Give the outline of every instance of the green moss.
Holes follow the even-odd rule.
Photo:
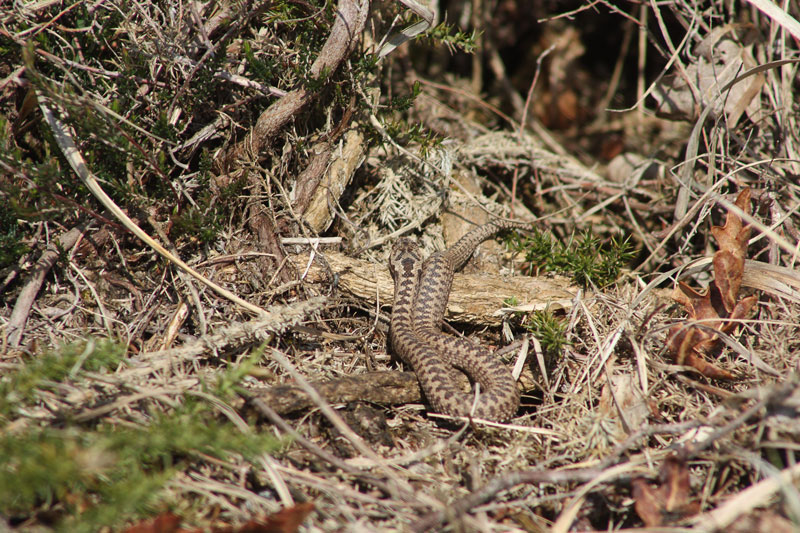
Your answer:
[[[56,530],[79,532],[97,531],[100,527],[113,527],[133,518],[151,513],[165,506],[163,486],[187,460],[196,460],[203,454],[225,459],[232,453],[251,459],[259,454],[275,450],[279,443],[270,435],[257,433],[243,434],[228,421],[219,421],[207,405],[187,398],[184,405],[175,412],[155,414],[150,425],[142,427],[101,426],[95,429],[76,427],[35,429],[18,434],[6,433],[0,435],[0,513],[9,516],[26,516],[38,508],[58,508]]]
[[[570,344],[566,336],[566,324],[564,320],[556,317],[549,311],[533,311],[529,316],[524,326],[539,340],[545,353],[551,356],[559,355],[564,347]]]
[[[589,229],[577,236],[573,235],[566,244],[554,239],[550,234],[536,231],[530,236],[512,235],[508,242],[511,248],[525,254],[525,260],[531,264],[531,268],[537,267],[549,271],[570,275],[576,283],[585,286],[593,285],[602,288],[616,281],[622,269],[634,256],[633,248],[628,239],[620,241],[614,238],[604,245]]]

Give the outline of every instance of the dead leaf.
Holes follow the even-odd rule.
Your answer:
[[[657,103],[656,114],[667,119],[695,121],[705,106],[712,105],[711,115],[717,117],[724,113],[728,127],[733,127],[745,111],[752,120],[757,121],[761,111],[760,93],[765,82],[764,74],[756,74],[738,82],[728,89],[725,94],[720,94],[721,89],[739,76],[757,65],[751,51],[753,38],[749,26],[737,25],[726,25],[715,29],[696,46],[693,63],[687,65],[682,72],[665,76],[661,83],[657,84],[652,94]]]
[[[181,521],[179,517],[171,513],[163,513],[152,519],[140,522],[125,529],[123,533],[178,533]]]
[[[712,259],[715,278],[708,290],[699,291],[682,282],[673,290],[672,298],[686,309],[689,318],[698,324],[674,324],[668,332],[667,348],[675,363],[693,367],[706,376],[715,379],[734,379],[733,375],[708,361],[708,356],[713,356],[720,347],[720,335],[716,332],[729,333],[737,327],[739,321],[747,316],[757,301],[756,295],[738,300],[744,272],[745,258],[751,228],[736,213],[728,211],[725,226],[713,226],[711,230],[720,247]],[[738,196],[735,203],[746,214],[750,214],[750,189],[744,189]]]
[[[723,379],[730,380],[734,379],[733,374],[712,364],[707,361],[697,347],[710,345],[717,340],[717,336],[711,336],[706,332],[694,326],[679,325],[671,326],[668,335],[668,348],[676,363],[694,368],[707,377],[714,379]]]
[[[658,527],[662,525],[675,522],[698,513],[700,508],[699,502],[691,502],[689,496],[690,492],[689,471],[684,461],[673,456],[667,458],[660,469],[658,486],[652,486],[646,480],[639,478],[632,481],[635,504],[635,510],[647,527]]]
[[[722,304],[726,312],[730,313],[734,308],[740,287],[743,274],[744,261],[739,261],[731,253],[721,251],[716,253],[713,259],[713,264],[715,275],[715,284],[718,290]]]
[[[298,504],[292,507],[288,507],[269,516],[263,521],[251,521],[234,530],[226,531],[219,531],[215,530],[215,533],[295,533],[301,524],[314,508],[314,504],[309,502]]]
[[[662,516],[659,501],[659,497],[654,489],[642,478],[632,479],[633,497],[635,501],[635,509],[637,513],[647,527],[656,527],[662,525]]]
[[[263,519],[251,520],[240,526],[232,526],[214,527],[209,530],[213,533],[296,533],[303,521],[314,508],[314,503],[301,503],[291,507],[285,508]],[[180,527],[181,519],[176,515],[169,513],[164,513],[155,518],[132,526],[124,530],[124,533],[203,533],[207,529],[185,529]]]

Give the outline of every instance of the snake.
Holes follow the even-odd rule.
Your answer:
[[[471,230],[447,250],[435,253],[423,261],[419,246],[409,238],[398,239],[392,248],[389,259],[389,269],[394,281],[395,288],[389,335],[391,348],[398,357],[413,368],[424,395],[435,411],[452,416],[470,416],[502,422],[513,417],[519,406],[519,393],[511,372],[485,348],[467,339],[444,334],[441,329],[455,271],[463,267],[479,244],[498,232],[509,229],[530,229],[530,224],[499,219]],[[480,395],[475,403],[473,394],[463,392],[453,380],[454,369],[463,372],[480,385]]]

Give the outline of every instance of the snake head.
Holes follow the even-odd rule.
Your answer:
[[[413,240],[406,238],[401,238],[396,241],[392,248],[389,258],[389,269],[392,276],[395,280],[399,278],[418,277],[421,270],[422,263],[422,259],[419,247]]]

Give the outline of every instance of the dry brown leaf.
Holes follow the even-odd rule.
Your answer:
[[[652,486],[642,478],[634,479],[632,483],[636,511],[647,527],[655,527],[681,520],[698,512],[700,508],[699,502],[691,502],[689,496],[690,491],[689,472],[684,461],[674,456],[666,459],[661,468],[659,476],[659,482],[657,486]]]
[[[269,516],[264,521],[254,522],[250,522],[240,528],[235,530],[235,533],[295,533],[301,524],[305,519],[314,509],[314,503],[306,502],[294,506],[285,508],[280,511]]]
[[[732,330],[735,326],[737,321],[747,317],[752,309],[758,301],[758,295],[752,295],[739,301],[735,306],[730,315],[730,321],[727,325],[725,331]]]
[[[715,285],[719,290],[725,310],[729,313],[733,311],[741,284],[744,268],[745,258],[750,232],[750,225],[744,225],[740,217],[734,213],[728,212],[725,225],[721,227],[715,225],[711,229],[712,234],[719,244],[720,250],[715,254],[713,261],[715,276]],[[750,189],[743,189],[734,204],[746,214],[750,214]]]
[[[177,516],[171,513],[163,513],[152,519],[140,522],[125,529],[123,533],[175,533],[180,531],[180,527],[181,519]]]
[[[635,502],[635,509],[637,513],[647,527],[657,527],[661,525],[663,520],[661,512],[661,508],[657,492],[643,478],[637,478],[632,481],[633,491],[633,495]]]
[[[298,504],[292,507],[285,508],[263,519],[249,521],[240,526],[234,526],[214,527],[209,530],[213,533],[296,533],[300,525],[314,508],[314,504],[309,502]],[[203,533],[207,529],[185,529],[180,527],[182,519],[171,513],[164,513],[154,518],[131,526],[124,530],[124,533]]]
[[[745,111],[752,120],[757,120],[761,109],[760,94],[765,82],[764,74],[756,74],[733,85],[724,95],[720,95],[721,89],[738,76],[757,65],[752,55],[752,36],[747,27],[726,25],[715,29],[698,44],[693,55],[695,61],[684,68],[685,75],[673,74],[664,77],[663,81],[656,86],[652,94],[657,103],[656,112],[658,116],[674,120],[696,120],[706,105],[712,105],[712,116],[717,117],[724,113],[728,127],[733,127]]]
[[[713,259],[713,264],[715,275],[715,284],[725,311],[729,313],[733,310],[740,287],[743,274],[744,261],[739,261],[730,253],[719,250],[715,255]]]
[[[670,328],[668,348],[677,364],[689,366],[696,369],[702,374],[713,379],[734,379],[733,374],[708,362],[697,348],[699,346],[706,346],[716,341],[717,336],[711,336],[707,332],[692,326],[677,325]]]
[[[681,281],[673,291],[672,298],[686,309],[689,319],[699,323],[695,325],[677,324],[670,328],[667,343],[668,351],[676,363],[693,367],[706,376],[715,379],[735,379],[732,374],[716,366],[707,360],[720,346],[720,337],[715,331],[730,333],[737,325],[738,321],[747,316],[757,301],[757,296],[747,297],[737,301],[741,287],[750,228],[737,214],[729,211],[724,226],[711,227],[712,234],[719,243],[720,249],[715,253],[712,261],[715,278],[709,289],[699,292]],[[743,189],[734,203],[746,214],[750,214],[750,189]]]

